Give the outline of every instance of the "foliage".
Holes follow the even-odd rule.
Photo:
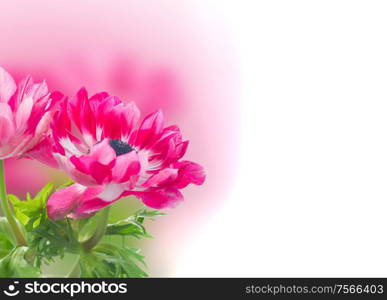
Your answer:
[[[106,235],[115,235],[130,236],[134,237],[138,239],[142,237],[153,237],[147,233],[145,228],[143,224],[145,218],[152,218],[163,215],[165,214],[157,211],[148,211],[144,208],[142,208],[134,214],[123,220],[108,225],[106,231]]]
[[[35,267],[31,263],[27,261],[28,253],[27,255],[28,247],[16,247],[4,257],[0,261],[0,277],[4,278],[17,277],[40,277],[41,275],[39,268]]]
[[[0,258],[4,257],[5,256],[14,248],[15,242],[12,232],[7,221],[5,217],[0,217]]]
[[[27,200],[22,200],[14,195],[8,195],[8,197],[11,201],[13,205],[15,212],[16,217],[25,227],[27,231],[29,231],[37,227],[46,221],[47,217],[46,210],[46,202],[49,196],[53,190],[53,184],[49,183],[41,189],[37,195],[33,199],[28,192],[25,199]]]
[[[119,247],[109,244],[100,244],[89,253],[82,255],[80,260],[81,268],[81,276],[89,278],[116,278],[139,277],[147,277],[147,275],[141,268],[139,264],[145,265],[142,254],[141,256],[138,249],[126,247]]]
[[[92,238],[97,231],[101,223],[102,211],[89,218],[76,220],[72,219],[54,220],[49,219],[46,212],[46,203],[54,188],[52,184],[47,184],[33,199],[30,194],[26,194],[26,200],[22,200],[14,195],[8,195],[9,199],[13,205],[15,215],[25,231],[28,242],[28,247],[18,247],[5,217],[0,217],[0,277],[38,277],[42,275],[40,269],[43,264],[51,264],[55,258],[63,258],[66,253],[73,253],[79,256],[80,277],[112,277],[116,278],[135,277],[148,277],[144,269],[145,265],[144,258],[140,253],[140,249],[123,246],[118,246],[106,241],[98,244],[92,249],[88,249],[82,246]],[[125,219],[107,225],[105,235],[110,236],[114,235],[139,239],[151,237],[144,227],[144,219],[152,219],[163,214],[156,211],[148,211],[143,207]],[[73,184],[70,182],[60,188]]]

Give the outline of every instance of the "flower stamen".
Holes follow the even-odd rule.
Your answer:
[[[117,156],[119,156],[130,152],[134,150],[135,150],[135,148],[128,144],[118,139],[111,139],[110,141],[109,139],[109,144],[114,150]]]

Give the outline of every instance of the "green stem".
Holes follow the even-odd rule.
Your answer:
[[[89,251],[97,245],[104,235],[106,231],[106,229],[108,222],[109,211],[109,207],[106,207],[106,208],[102,210],[100,216],[99,223],[93,235],[86,241],[82,243],[82,245],[83,249],[87,252]]]
[[[16,241],[18,245],[22,246],[26,246],[27,244],[24,235],[19,226],[12,211],[7,198],[4,169],[4,164],[3,160],[0,160],[0,198],[1,208],[3,212],[3,213],[7,219],[10,226],[14,235]]]

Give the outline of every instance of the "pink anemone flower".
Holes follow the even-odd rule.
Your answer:
[[[9,73],[0,67],[0,159],[4,159],[12,157],[21,157],[29,150],[41,141],[46,135],[50,126],[53,106],[59,94],[50,95],[47,86],[45,82],[34,84],[31,76],[28,76],[17,85]]]
[[[86,89],[81,89],[76,96],[65,100],[53,119],[52,126],[52,151],[59,167],[67,173],[76,183],[54,193],[47,202],[48,216],[53,219],[60,219],[67,215],[76,218],[87,217],[125,196],[133,195],[142,200],[145,205],[158,209],[174,206],[184,198],[179,190],[191,183],[199,185],[204,182],[205,176],[201,166],[193,162],[180,160],[186,152],[188,141],[183,141],[178,126],[164,127],[163,115],[161,111],[148,115],[138,127],[140,113],[134,102],[124,103],[118,98],[103,92],[88,98]],[[51,142],[45,141],[46,147]]]

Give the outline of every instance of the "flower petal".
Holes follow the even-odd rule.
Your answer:
[[[178,175],[178,169],[166,168],[151,176],[143,185],[145,187],[153,187],[158,186],[172,182],[174,182]]]
[[[103,191],[97,197],[106,202],[109,202],[113,201],[119,197],[123,193],[124,189],[123,185],[117,184],[115,183],[105,184]]]
[[[11,109],[8,104],[1,102],[0,103],[0,148],[4,145],[14,136],[15,132],[15,128],[13,120],[13,117]]]
[[[17,109],[15,119],[16,123],[16,127],[19,128],[26,124],[31,114],[32,109],[34,102],[33,98],[31,97],[25,97],[22,101]]]
[[[80,157],[72,156],[70,159],[71,162],[79,172],[89,175],[92,177],[96,180],[97,184],[102,184],[107,181],[111,180],[111,166],[107,165],[105,165],[101,163],[89,156],[84,156]]]
[[[102,164],[107,165],[111,163],[116,157],[116,154],[114,150],[110,145],[108,139],[105,139],[105,140],[97,144],[93,147],[91,149],[89,156]]]
[[[16,90],[16,84],[11,75],[2,68],[0,66],[0,102],[2,102],[7,103]]]
[[[80,184],[87,186],[93,186],[97,185],[97,183],[93,177],[92,177],[88,174],[83,173],[77,170],[73,164],[68,160],[68,158],[58,153],[54,153],[54,156],[59,165],[60,169],[61,169],[67,173],[73,180]]]
[[[163,111],[159,110],[147,116],[143,121],[140,127],[134,134],[131,138],[132,139],[130,143],[138,146],[141,148],[149,148],[155,142],[162,132],[164,122]]]
[[[189,161],[182,161],[174,164],[174,168],[178,168],[178,176],[176,180],[174,185],[179,189],[186,187],[188,184],[192,183],[198,185],[200,185],[204,183],[205,179],[205,175],[204,170],[202,166],[196,163]]]
[[[115,184],[110,184],[105,186],[92,187],[87,189],[82,197],[80,204],[75,211],[77,215],[93,213],[111,204],[120,199],[123,195],[123,186]]]
[[[115,182],[119,182],[120,183],[128,181],[132,175],[135,175],[140,171],[141,167],[138,155],[135,151],[131,151],[131,152],[121,155],[116,158],[116,163],[112,170],[112,178]]]
[[[83,173],[88,174],[94,178],[99,185],[111,179],[111,169],[115,161],[114,161],[116,156],[115,152],[109,144],[107,139],[102,142],[97,144],[91,149],[91,153],[87,155],[83,155],[79,157],[75,156],[75,155],[70,157],[70,160],[77,170]]]
[[[48,87],[45,81],[42,82],[33,84],[30,91],[29,91],[28,95],[34,99],[39,99],[47,95],[48,95],[49,92]]]
[[[121,112],[122,125],[121,136],[122,139],[128,140],[131,134],[134,127],[138,121],[140,117],[140,112],[134,102],[131,102],[124,105],[123,104],[123,108]]]
[[[96,135],[96,124],[94,112],[92,111],[89,99],[88,98],[88,94],[85,88],[81,88],[78,92],[76,96],[69,99],[69,111],[71,116],[78,128],[81,132],[86,142],[89,146],[92,146],[94,140]]]
[[[53,168],[57,168],[59,167],[58,163],[54,157],[53,154],[53,146],[51,141],[48,137],[46,138],[45,138],[39,143],[26,153],[26,156],[39,161]]]
[[[155,209],[171,208],[175,207],[184,199],[183,196],[178,189],[172,188],[150,188],[145,191],[140,192],[130,191],[125,192],[124,195],[133,195],[141,199],[145,205]]]
[[[79,205],[80,199],[82,195],[85,191],[86,187],[78,184],[75,184],[68,187],[59,190],[53,193],[50,197],[47,202],[47,213],[49,218],[55,220],[63,218],[75,209]]]

